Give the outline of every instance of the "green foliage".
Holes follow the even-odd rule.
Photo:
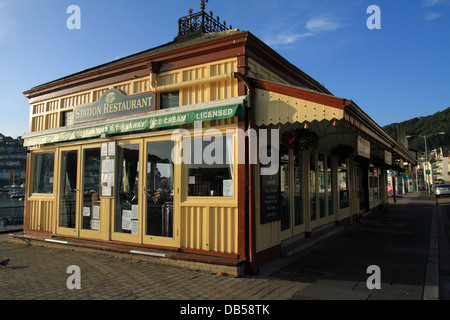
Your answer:
[[[445,110],[434,114],[430,116],[411,119],[400,123],[394,123],[382,128],[383,130],[393,138],[397,140],[397,124],[401,128],[407,136],[414,136],[408,139],[410,148],[418,151],[425,152],[425,140],[423,136],[431,135],[433,136],[427,137],[427,148],[430,150],[440,147],[450,145],[450,107]],[[446,132],[446,135],[432,135],[440,132]]]

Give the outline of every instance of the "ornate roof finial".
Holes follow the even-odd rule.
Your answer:
[[[201,0],[200,4],[201,6],[201,11],[194,14],[192,9],[189,10],[189,15],[184,17],[180,18],[178,22],[179,26],[179,33],[177,39],[184,38],[188,38],[188,37],[196,34],[218,32],[226,31],[228,29],[225,21],[221,22],[219,17],[214,18],[212,10],[209,15],[206,11],[205,13],[206,5],[210,0]],[[229,29],[232,29],[231,25]]]
[[[201,0],[201,9],[203,12],[206,8],[206,2],[207,4],[209,0]]]

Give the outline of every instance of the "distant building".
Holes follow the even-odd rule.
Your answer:
[[[432,165],[433,183],[450,183],[450,168],[449,164],[450,150],[450,145],[445,147],[441,147],[433,150],[432,152],[432,156],[430,157],[430,161]]]
[[[19,138],[16,139],[0,134],[0,187],[8,185],[20,185],[25,182],[26,172],[26,165],[27,151],[26,147],[23,147],[23,140]]]

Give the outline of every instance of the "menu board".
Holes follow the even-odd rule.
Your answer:
[[[279,172],[274,175],[261,175],[261,223],[266,223],[278,220],[280,220],[280,177]]]

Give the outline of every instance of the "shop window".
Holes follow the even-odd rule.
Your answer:
[[[233,172],[234,136],[230,136],[222,137],[221,135],[219,139],[212,137],[210,142],[202,139],[192,139],[191,146],[190,159],[188,169],[188,195],[195,197],[233,197],[234,193],[234,176]]]
[[[319,210],[320,218],[322,218],[326,217],[327,213],[326,202],[326,194],[325,167],[325,157],[326,157],[323,153],[319,153],[318,158],[318,176],[319,198]]]
[[[177,107],[179,106],[179,91],[172,91],[174,92],[170,92],[162,93],[160,95],[160,109],[167,109]]]
[[[339,191],[340,199],[339,197],[340,203],[340,207],[341,209],[349,207],[349,182],[348,169],[343,168],[339,168],[338,171],[338,177]]]
[[[316,165],[316,160],[315,153],[311,151],[310,158],[310,191],[309,189],[310,197],[310,217],[311,221],[317,220],[316,219],[316,186],[317,182]]]
[[[379,173],[378,169],[370,168],[369,173],[369,201],[371,202],[375,202],[379,201]]]
[[[328,191],[327,189],[328,195],[328,215],[331,216],[334,214],[334,196],[332,180],[333,175],[332,170],[332,165],[331,158],[329,155],[327,158],[327,185]]]
[[[281,158],[280,170],[281,204],[281,231],[287,230],[287,229],[291,228],[290,209],[290,182],[289,159],[289,155],[283,155]]]
[[[41,194],[52,194],[53,192],[54,163],[54,153],[43,153],[41,154],[34,154],[33,159],[33,172],[32,193]]]
[[[295,157],[294,166],[294,177],[295,181],[294,198],[294,223],[296,227],[304,223],[303,208],[302,184],[302,157],[301,153]]]

